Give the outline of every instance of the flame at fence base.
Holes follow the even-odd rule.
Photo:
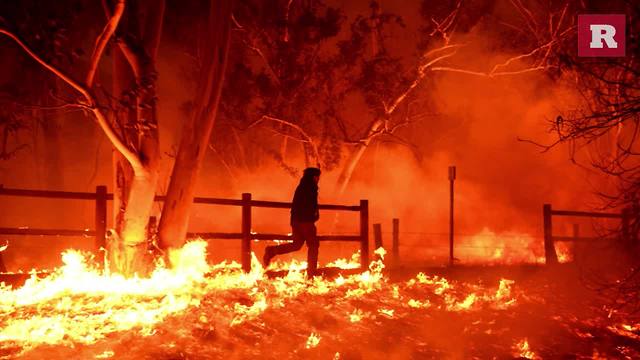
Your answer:
[[[194,240],[174,255],[175,267],[169,270],[161,263],[149,278],[126,278],[112,274],[104,274],[90,266],[80,252],[68,251],[63,254],[64,266],[45,279],[31,278],[22,288],[14,289],[3,286],[0,290],[0,356],[31,355],[52,347],[66,349],[77,357],[110,358],[136,358],[150,352],[174,358],[183,352],[214,357],[232,351],[239,357],[257,356],[266,349],[253,346],[262,341],[270,352],[285,354],[317,351],[316,355],[348,352],[341,343],[352,338],[365,345],[370,331],[389,331],[388,327],[399,329],[409,326],[424,336],[434,336],[429,332],[422,334],[423,321],[435,316],[445,323],[455,319],[465,322],[460,334],[479,332],[485,336],[506,331],[496,327],[494,317],[534,300],[519,289],[514,281],[505,279],[486,285],[451,281],[441,277],[419,273],[408,281],[392,282],[384,275],[382,261],[373,262],[367,272],[330,279],[319,278],[306,280],[304,262],[276,263],[277,268],[290,270],[284,277],[269,279],[254,256],[252,273],[242,273],[239,263],[206,264],[206,242]],[[404,340],[419,347],[420,354],[442,355],[435,340],[428,346],[408,335]],[[536,349],[515,340],[505,346],[505,354],[511,354],[517,346],[521,355],[535,354]],[[357,266],[358,256],[337,263],[346,268]],[[404,353],[398,349],[397,358],[404,358]],[[363,352],[375,350],[364,345]],[[89,351],[80,355],[72,351]],[[131,338],[138,347],[134,351]],[[446,351],[458,351],[453,346]]]
[[[530,234],[513,231],[498,233],[491,230],[486,227],[476,234],[471,236],[462,237],[455,245],[455,256],[463,263],[486,264],[509,264],[532,263],[542,264],[545,263],[544,245],[542,240],[534,237]],[[564,263],[569,262],[573,259],[571,250],[566,243],[556,243],[555,246],[559,262]]]

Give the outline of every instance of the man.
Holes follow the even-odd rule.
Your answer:
[[[306,240],[308,250],[308,255],[307,260],[308,264],[307,271],[307,276],[314,276],[317,270],[317,266],[319,242],[316,235],[316,231],[315,222],[319,219],[318,202],[318,184],[321,171],[317,168],[306,168],[293,197],[291,212],[292,242],[276,246],[270,246],[265,249],[265,253],[263,259],[264,267],[268,267],[273,257],[277,255],[289,253],[299,250]]]

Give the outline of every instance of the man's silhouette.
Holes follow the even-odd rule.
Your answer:
[[[317,238],[315,223],[319,219],[318,202],[318,185],[320,174],[320,169],[316,168],[306,168],[304,172],[299,184],[296,188],[292,203],[291,213],[292,243],[266,247],[263,262],[266,268],[274,256],[288,253],[299,250],[306,240],[308,249],[307,268],[307,275],[311,276],[315,275],[317,268],[319,242]]]

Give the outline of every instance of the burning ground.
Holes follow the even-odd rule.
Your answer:
[[[0,347],[3,358],[150,358],[159,359],[192,358],[306,358],[330,359],[411,358],[547,358],[565,356],[583,358],[632,358],[640,356],[640,326],[628,316],[608,310],[606,304],[582,287],[574,269],[568,266],[552,269],[532,265],[515,267],[433,269],[427,272],[412,273],[407,270],[386,271],[382,261],[373,262],[368,272],[354,273],[352,268],[357,266],[357,256],[348,261],[337,261],[330,265],[345,270],[309,281],[304,278],[304,262],[276,263],[278,274],[266,273],[254,258],[253,272],[245,274],[236,263],[206,264],[206,243],[195,240],[173,255],[174,268],[168,270],[161,263],[149,279],[127,279],[92,269],[80,252],[68,251],[63,254],[64,265],[45,279],[32,278],[21,288],[2,287],[0,299]]]

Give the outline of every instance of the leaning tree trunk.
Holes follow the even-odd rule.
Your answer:
[[[339,195],[342,196],[346,190],[346,188],[350,181],[355,169],[358,164],[371,141],[380,130],[384,123],[384,121],[380,119],[374,121],[371,125],[365,138],[359,143],[356,146],[352,151],[342,169],[337,181],[337,186]]]
[[[156,82],[157,76],[155,68],[156,57],[161,33],[164,10],[164,1],[139,0],[130,2],[132,10],[122,19],[121,30],[135,36],[116,40],[118,45],[114,50],[113,84],[114,90],[124,105],[116,113],[114,121],[122,131],[123,138],[137,150],[141,164],[135,167],[118,152],[114,152],[114,223],[115,233],[108,243],[108,257],[110,270],[127,275],[147,273],[151,269],[152,259],[148,251],[149,242],[147,228],[152,211],[158,181],[159,149],[158,123],[156,101]]]
[[[206,46],[203,57],[201,69],[206,72],[201,75],[197,90],[195,108],[190,118],[184,125],[182,132],[181,139],[168,190],[159,226],[159,241],[161,248],[166,249],[176,248],[182,246],[186,240],[191,205],[193,200],[195,190],[196,180],[206,152],[215,120],[224,78],[229,43],[232,0],[211,0],[206,30],[200,33],[203,37],[200,45]]]
[[[378,118],[371,124],[367,133],[363,140],[353,149],[343,167],[343,169],[339,176],[337,182],[338,194],[341,198],[343,196],[354,172],[356,167],[361,159],[368,146],[375,135],[385,123],[382,119]],[[378,6],[372,6],[371,9],[372,13],[370,18],[371,20],[371,52],[372,60],[379,56],[380,48],[379,44],[380,28],[379,15],[380,17],[381,10],[378,3]]]

